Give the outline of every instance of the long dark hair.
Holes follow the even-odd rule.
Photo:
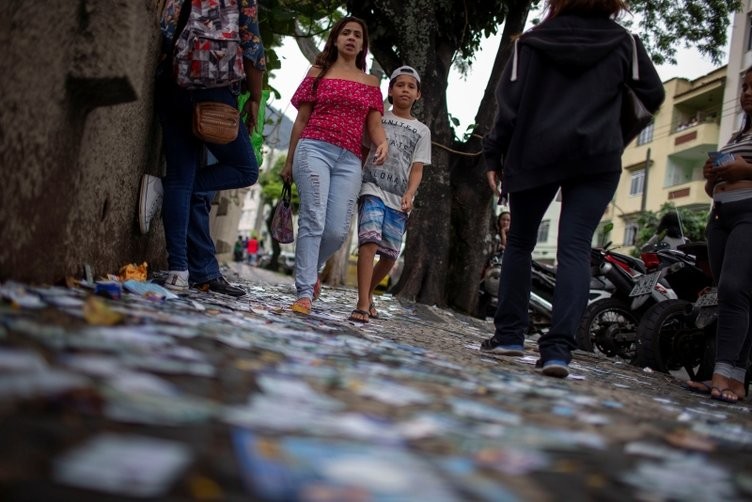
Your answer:
[[[365,72],[366,70],[366,58],[368,51],[369,43],[368,30],[364,21],[358,18],[352,16],[348,16],[337,21],[330,31],[329,35],[323,50],[316,56],[314,64],[320,67],[321,71],[317,77],[313,85],[314,92],[315,92],[319,82],[338,58],[338,50],[336,46],[336,40],[347,23],[354,22],[360,25],[363,32],[363,46],[361,51],[356,57],[356,67]]]
[[[625,0],[548,0],[547,13],[544,21],[552,19],[560,15],[568,13],[602,14],[608,17],[616,17],[623,11],[628,11],[628,7]]]
[[[732,137],[731,141],[739,141],[742,135],[744,134],[752,128],[752,119],[749,114],[745,112],[741,129]],[[749,66],[742,75],[742,78],[746,78],[748,74],[752,73],[752,66]]]

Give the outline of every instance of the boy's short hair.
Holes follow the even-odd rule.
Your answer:
[[[405,75],[414,77],[416,79],[418,91],[422,90],[421,89],[421,80],[419,75],[417,71],[413,68],[409,66],[405,65],[394,70],[390,76],[389,87],[391,89],[397,78],[401,75]],[[388,102],[393,105],[393,100],[391,96],[388,96]]]

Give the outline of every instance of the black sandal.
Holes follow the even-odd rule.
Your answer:
[[[370,312],[358,309],[354,309],[348,319],[350,321],[361,323],[369,323],[369,313]]]

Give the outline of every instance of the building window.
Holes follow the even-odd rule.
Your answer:
[[[752,15],[748,15],[747,24],[747,37],[746,50],[748,51],[752,50]]]
[[[624,240],[623,244],[626,246],[632,246],[635,244],[638,228],[637,223],[630,223],[625,227],[624,236]]]
[[[635,196],[640,195],[644,192],[645,171],[643,169],[634,172],[631,176],[629,196]]]
[[[654,122],[652,122],[643,129],[640,133],[637,138],[637,146],[642,145],[650,142],[653,140],[654,130]]]
[[[538,243],[543,243],[548,241],[549,230],[550,224],[550,220],[543,220],[540,224],[538,231],[537,240]]]

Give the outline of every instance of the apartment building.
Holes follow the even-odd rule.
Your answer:
[[[614,228],[606,238],[616,245],[632,246],[637,232],[636,220],[641,210],[656,211],[667,201],[679,207],[707,209],[711,201],[704,192],[702,169],[708,151],[718,150],[741,125],[743,114],[739,102],[741,76],[752,64],[752,0],[744,0],[742,9],[733,16],[728,64],[694,80],[675,78],[665,82],[666,100],[657,114],[654,123],[644,130],[639,137],[626,148],[622,159],[623,169],[621,181],[613,201],[604,215],[601,226],[610,221]]]

